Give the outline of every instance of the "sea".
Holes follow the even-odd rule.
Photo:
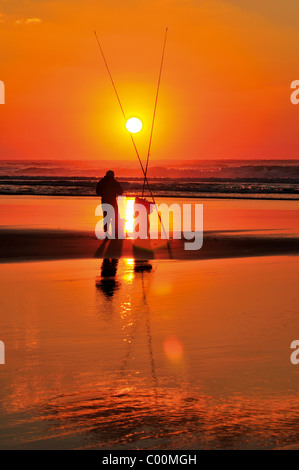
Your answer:
[[[161,197],[180,197],[225,198],[286,199],[299,200],[299,160],[231,160],[178,160],[152,161],[148,171],[148,180],[154,195]],[[81,196],[94,196],[96,183],[105,173],[109,169],[113,169],[117,178],[121,183],[127,196],[137,196],[143,193],[144,181],[142,170],[133,161],[80,160],[0,160],[0,195]],[[144,193],[148,193],[147,184]]]

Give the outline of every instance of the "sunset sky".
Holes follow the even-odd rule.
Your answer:
[[[144,129],[135,137],[142,156],[146,155],[165,28],[169,28],[152,149],[152,159],[279,158],[299,158],[299,105],[295,106],[290,103],[290,83],[299,77],[299,0],[152,0],[0,0],[0,80],[4,81],[6,89],[6,104],[0,106],[0,159],[97,159],[132,160],[136,158],[93,33],[96,29],[107,58],[127,117],[137,116],[143,121]]]

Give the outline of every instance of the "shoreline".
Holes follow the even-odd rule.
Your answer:
[[[134,240],[130,239],[120,240],[98,240],[93,232],[87,231],[44,229],[24,229],[0,228],[0,263],[74,259],[132,258],[144,260],[151,259],[196,260],[230,258],[241,258],[280,255],[299,255],[299,237],[268,234],[270,235],[243,234],[238,231],[225,232],[217,231],[204,231],[203,245],[199,250],[189,251],[184,249],[184,239],[160,240]]]
[[[197,194],[191,195],[178,195],[174,194],[169,195],[165,194],[154,194],[154,198],[162,198],[185,199],[189,199],[220,200],[243,200],[266,201],[285,201],[292,202],[290,201],[299,202],[299,195],[296,197],[255,197],[257,193],[253,197],[243,195],[237,198],[235,193],[231,193],[231,195],[212,195],[210,196]],[[94,194],[82,194],[80,195],[64,193],[58,194],[47,194],[25,193],[0,193],[0,197],[13,197],[17,196],[28,197],[36,197],[67,198],[65,197],[74,198],[91,198],[100,199],[100,197]],[[129,198],[137,197],[141,196],[138,194],[134,194],[128,193],[123,195]],[[146,196],[144,197],[148,198],[151,196]]]

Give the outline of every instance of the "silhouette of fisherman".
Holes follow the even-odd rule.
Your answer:
[[[106,172],[105,177],[100,180],[97,184],[96,189],[96,195],[101,196],[102,204],[110,204],[114,208],[115,216],[114,226],[115,230],[115,237],[117,238],[119,218],[117,200],[117,196],[123,194],[123,189],[119,182],[114,178],[114,171],[110,170]],[[109,225],[113,223],[113,220],[109,219],[108,223],[104,224],[104,232],[107,233],[109,229]],[[104,217],[107,217],[107,211],[103,211]]]
[[[118,259],[104,259],[102,263],[101,270],[101,279],[96,281],[96,287],[102,290],[102,291],[107,298],[112,298],[115,292],[119,288],[119,284],[116,278],[118,263]]]

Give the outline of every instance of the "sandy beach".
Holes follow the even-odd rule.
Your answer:
[[[43,260],[109,258],[160,259],[187,259],[191,260],[278,255],[299,254],[299,237],[289,236],[288,238],[281,236],[267,234],[260,236],[259,232],[250,234],[236,233],[204,232],[204,245],[200,250],[188,251],[184,249],[184,239],[167,241],[163,240],[103,240],[97,240],[93,232],[45,230],[36,230],[0,229],[0,262],[34,261]]]
[[[114,279],[102,279],[102,260],[71,260],[12,264],[2,264],[0,268],[1,290],[0,332],[6,345],[7,364],[1,369],[0,380],[1,415],[0,420],[0,441],[2,449],[271,449],[299,444],[298,411],[298,370],[290,361],[290,344],[299,328],[298,311],[298,257],[269,257],[195,261],[155,260],[141,272],[133,259],[120,259]]]
[[[1,302],[0,332],[6,348],[6,362],[0,373],[0,448],[5,449],[268,449],[296,447],[299,441],[298,414],[297,369],[290,361],[290,346],[298,331],[298,248],[299,230],[297,201],[204,201],[204,244],[199,252],[185,252],[182,240],[170,240],[172,260],[164,240],[152,241],[151,252],[131,240],[102,242],[96,239],[94,233],[94,209],[98,201],[92,198],[10,197],[1,196],[0,258]]]
[[[299,403],[298,384],[299,362],[299,87],[298,64],[299,36],[299,1],[289,0],[137,1],[106,1],[0,0],[1,83],[0,87],[0,450],[85,450],[68,453],[69,464],[93,467],[120,465],[136,469],[147,466],[182,465],[211,466],[238,461],[238,467],[257,464],[256,454],[214,450],[299,450]],[[27,453],[29,467],[35,459],[43,466],[42,453]],[[19,454],[25,466],[25,453]]]
[[[81,198],[67,197],[61,198],[33,196],[0,196],[2,225],[0,229],[0,262],[42,260],[110,258],[165,259],[204,259],[295,254],[299,254],[299,221],[298,217],[299,201],[290,201],[208,200],[190,199],[186,203],[203,203],[204,221],[203,247],[199,250],[189,251],[184,249],[184,239],[167,241],[163,240],[98,240],[95,235],[95,227],[98,219],[93,215],[99,202],[97,198]],[[179,202],[175,199],[166,198],[162,201],[170,204]],[[157,203],[162,202],[158,198]]]

